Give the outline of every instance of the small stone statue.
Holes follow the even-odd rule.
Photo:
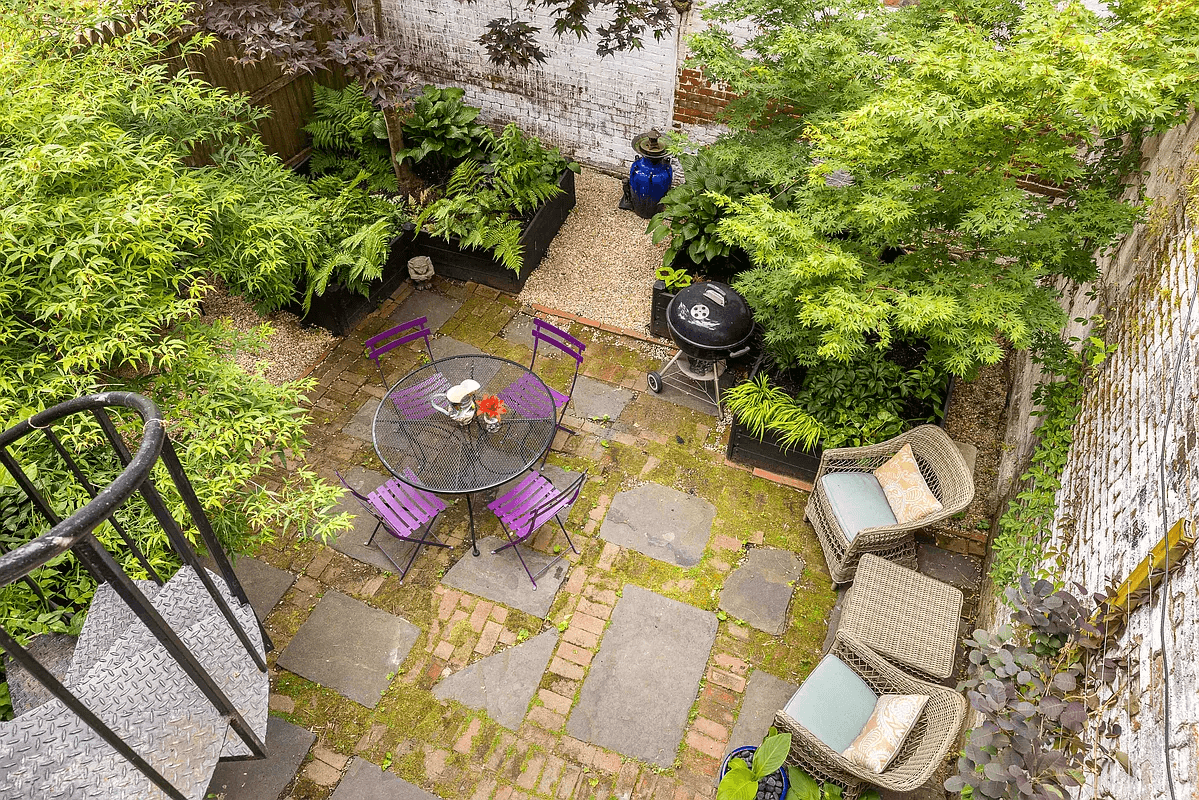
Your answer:
[[[434,269],[432,261],[428,256],[417,256],[409,260],[407,264],[409,275],[416,287],[422,289],[427,288],[427,284],[434,276]]]

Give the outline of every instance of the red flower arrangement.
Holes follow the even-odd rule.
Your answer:
[[[486,395],[476,400],[476,410],[478,414],[489,417],[498,418],[507,413],[508,409],[500,398],[494,395]]]

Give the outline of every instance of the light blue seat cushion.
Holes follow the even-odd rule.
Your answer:
[[[826,655],[787,703],[783,710],[833,750],[839,753],[846,749],[859,734],[874,710],[878,698],[865,682],[842,661],[833,655]]]
[[[852,542],[858,532],[864,528],[895,525],[897,521],[880,484],[872,473],[846,472],[832,472],[821,477],[821,484],[828,499],[833,514],[848,540]]]

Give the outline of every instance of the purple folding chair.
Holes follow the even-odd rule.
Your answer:
[[[552,396],[552,408],[547,403],[544,394],[540,392],[535,378],[529,374],[524,374],[512,384],[496,393],[509,409],[513,409],[527,417],[543,417],[549,414],[555,414],[560,428],[575,386],[586,346],[566,332],[538,318],[534,318],[532,335],[534,341],[533,354],[529,370],[533,371],[537,359],[539,343],[544,342],[565,352],[575,360],[575,366],[568,393],[564,394],[547,385]]]
[[[495,513],[510,542],[494,550],[493,554],[508,548],[513,549],[536,589],[536,580],[563,557],[564,553],[553,559],[535,575],[531,573],[517,545],[523,542],[552,518],[559,524],[573,552],[578,553],[565,528],[557,515],[571,506],[577,500],[587,473],[581,475],[563,490],[558,490],[548,479],[533,470],[518,485],[488,505],[489,509]]]
[[[396,539],[413,545],[411,555],[407,563],[402,569],[381,545],[375,545],[399,572],[400,582],[404,579],[421,547],[432,546],[446,548],[451,546],[438,540],[432,532],[434,519],[447,507],[437,496],[404,483],[393,477],[365,497],[354,489],[338,471],[338,477],[344,487],[350,491],[370,514],[376,518],[377,524],[366,544],[369,548],[381,526]],[[406,475],[416,479],[410,470]]]
[[[391,350],[420,338],[424,339],[426,350],[431,361],[435,360],[432,354],[430,342],[431,332],[427,325],[427,317],[422,316],[394,327],[367,340],[366,345],[366,356],[376,364],[384,384],[384,388],[388,388],[388,383],[380,362],[380,357]]]

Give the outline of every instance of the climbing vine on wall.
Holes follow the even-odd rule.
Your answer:
[[[1096,370],[1115,349],[1102,339],[1103,319],[1095,316],[1089,336],[1065,339],[1053,336],[1042,336],[1032,347],[1033,361],[1041,367],[1044,378],[1031,395],[1037,409],[1032,413],[1043,418],[1037,430],[1038,440],[1027,471],[1020,478],[1025,487],[1010,502],[999,522],[997,534],[992,544],[991,576],[998,589],[1013,585],[1021,573],[1035,571],[1045,558],[1045,548],[1051,532],[1057,508],[1057,494],[1072,442],[1082,399]]]

